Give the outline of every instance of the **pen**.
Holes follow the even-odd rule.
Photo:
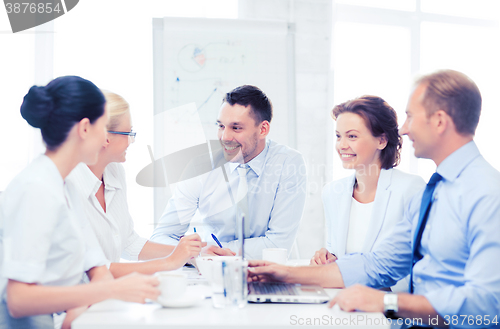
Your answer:
[[[217,238],[214,234],[211,234],[212,238],[213,238],[220,248],[224,248],[223,247]]]
[[[193,227],[194,231],[194,233],[197,233],[196,229],[197,228]],[[198,257],[201,257],[201,250],[198,255]]]

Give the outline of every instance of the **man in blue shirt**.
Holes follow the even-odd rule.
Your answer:
[[[170,200],[151,238],[152,241],[168,244],[176,244],[181,236],[185,234],[195,214],[201,218],[202,223],[194,227],[209,245],[201,252],[206,254],[227,255],[234,255],[239,249],[237,238],[236,207],[245,214],[245,254],[248,259],[260,259],[264,248],[282,248],[291,249],[298,229],[304,206],[306,193],[306,175],[304,159],[300,153],[288,147],[266,139],[269,132],[272,115],[272,104],[266,95],[257,87],[246,85],[235,88],[226,94],[217,119],[218,137],[222,150],[213,154],[213,170],[207,173],[177,184],[176,191]],[[210,234],[217,236],[223,248],[218,247]]]
[[[411,200],[404,217],[381,247],[369,254],[350,254],[326,265],[297,268],[289,268],[265,262],[253,262],[250,276],[255,280],[274,280],[315,284],[331,287],[350,287],[340,292],[330,303],[330,307],[336,304],[346,311],[355,310],[381,312],[395,316],[418,320],[413,324],[446,325],[453,327],[498,327],[500,322],[500,250],[500,174],[481,156],[473,138],[479,119],[481,107],[481,95],[475,83],[462,73],[446,70],[424,76],[418,80],[407,107],[407,119],[400,132],[412,140],[416,157],[433,159],[437,166],[437,171],[424,191],[420,192]],[[411,293],[388,294],[372,288],[388,287],[408,274],[412,275]]]

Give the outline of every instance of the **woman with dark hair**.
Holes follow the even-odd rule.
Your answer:
[[[393,168],[399,164],[402,139],[398,132],[397,113],[382,98],[374,96],[363,96],[335,106],[331,114],[336,123],[336,149],[345,169],[355,169],[354,175],[328,184],[324,187],[322,195],[324,205],[327,231],[327,247],[317,251],[311,261],[312,265],[327,264],[346,254],[359,252],[366,253],[376,250],[378,244],[388,236],[397,222],[403,218],[404,208],[414,194],[426,185],[421,177],[402,172]],[[402,282],[398,290],[407,290]]]
[[[21,114],[32,127],[40,128],[47,152],[37,158],[12,180],[2,195],[0,201],[0,259],[1,267],[0,290],[1,294],[0,311],[0,328],[54,328],[52,313],[68,311],[63,327],[69,327],[72,320],[92,304],[110,298],[144,303],[146,298],[156,299],[159,294],[157,278],[136,274],[115,280],[105,265],[106,260],[88,223],[77,217],[81,214],[81,205],[66,188],[65,178],[79,162],[90,164],[96,163],[98,154],[106,139],[106,125],[109,117],[105,109],[105,98],[99,89],[90,81],[74,76],[56,78],[44,87],[33,86],[25,97],[21,109]],[[90,284],[79,285],[85,272],[90,279]]]

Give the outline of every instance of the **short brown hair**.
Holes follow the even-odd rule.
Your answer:
[[[467,76],[460,72],[452,70],[441,70],[434,73],[420,77],[416,81],[415,85],[417,86],[422,84],[426,86],[425,92],[422,101],[428,117],[435,113],[436,111],[441,110],[445,111],[452,119],[458,133],[464,135],[474,135],[478,124],[481,110],[482,98],[479,90],[476,84]]]
[[[248,85],[244,85],[236,88],[226,94],[223,100],[225,102],[232,106],[236,104],[246,106],[250,105],[252,110],[250,113],[255,121],[256,125],[257,125],[264,121],[271,122],[273,115],[273,107],[271,101],[263,91],[256,86]]]
[[[333,119],[336,120],[339,115],[346,112],[354,113],[362,117],[374,137],[378,137],[385,135],[387,142],[387,146],[380,152],[381,167],[384,169],[389,169],[398,165],[400,161],[400,156],[402,144],[402,138],[399,134],[398,129],[397,115],[395,110],[386,102],[381,97],[366,95],[355,99],[345,102],[334,107],[331,113]]]

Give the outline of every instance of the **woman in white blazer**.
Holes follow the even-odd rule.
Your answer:
[[[97,163],[88,165],[81,163],[70,174],[67,179],[68,188],[84,199],[84,212],[108,261],[110,270],[114,277],[119,277],[134,272],[150,274],[160,271],[174,270],[181,267],[188,261],[199,254],[202,247],[207,243],[202,243],[198,233],[181,238],[177,246],[166,245],[152,242],[139,236],[135,231],[133,221],[128,209],[125,175],[125,171],[121,163],[126,161],[126,151],[131,143],[135,141],[135,134],[132,130],[131,116],[128,101],[113,92],[103,91],[106,101],[106,108],[109,114],[109,122],[107,126],[108,136],[99,153]],[[120,257],[135,262],[120,263]]]
[[[394,168],[399,163],[402,140],[398,133],[397,114],[383,99],[375,96],[363,96],[335,106],[331,115],[336,121],[336,149],[345,169],[354,169],[355,173],[348,177],[329,183],[324,187],[322,195],[326,219],[327,239],[326,247],[316,252],[311,261],[312,265],[329,263],[346,254],[357,252],[364,253],[375,251],[384,238],[390,235],[395,224],[402,219],[405,207],[413,195],[426,185],[421,177],[402,172]]]
[[[0,328],[54,328],[53,313],[68,311],[63,327],[69,327],[73,319],[91,304],[110,298],[144,303],[146,298],[156,299],[160,292],[154,287],[160,283],[155,277],[135,274],[116,281],[104,265],[106,261],[87,223],[78,219],[80,203],[73,201],[65,183],[66,176],[80,162],[91,164],[96,162],[98,153],[106,138],[106,126],[108,119],[104,106],[105,100],[101,92],[93,83],[79,77],[70,76],[55,79],[44,87],[33,86],[25,97],[20,112],[32,127],[40,128],[47,151],[38,157],[13,179],[1,196],[0,205],[0,262],[1,266],[0,289]],[[90,284],[85,285],[79,284],[85,272],[90,277]]]

